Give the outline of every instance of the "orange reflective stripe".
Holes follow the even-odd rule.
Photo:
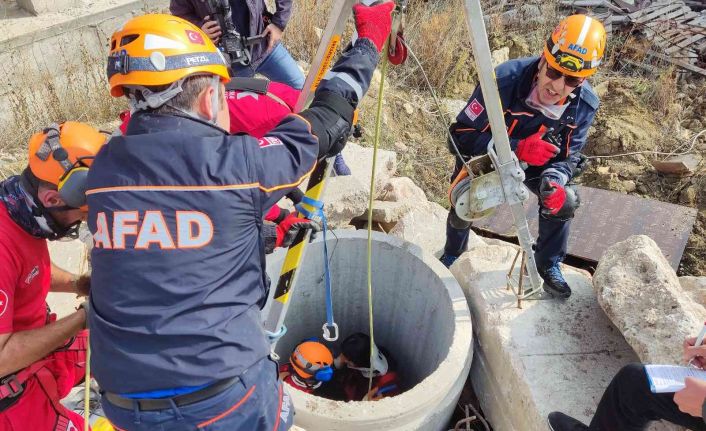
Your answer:
[[[514,129],[518,122],[518,121],[516,118],[512,123],[508,130],[508,136],[511,136]]]
[[[292,183],[278,185],[271,187],[265,187],[258,183],[235,184],[212,186],[128,186],[120,186],[92,189],[87,191],[85,195],[91,195],[110,192],[157,191],[199,192],[200,191],[220,191],[239,190],[257,188],[267,193],[285,188],[295,187],[302,183],[307,178],[311,175],[316,166],[316,161],[308,172]]]
[[[534,117],[534,114],[533,114],[529,112],[514,112],[508,109],[508,110],[505,111],[505,113],[509,113],[514,116],[525,116]]]
[[[256,385],[253,385],[250,389],[241,400],[240,400],[234,405],[227,410],[211,419],[203,422],[197,425],[197,428],[203,428],[214,423],[223,418],[227,416],[239,408],[252,394],[256,388]]]
[[[237,184],[213,186],[207,186],[203,185],[195,186],[131,186],[120,186],[92,189],[87,191],[85,195],[90,195],[109,192],[138,191],[182,191],[186,192],[193,191],[222,191],[254,188],[259,187],[259,183],[247,183],[245,184]]]
[[[274,191],[285,188],[295,187],[301,184],[304,180],[310,176],[316,167],[317,163],[315,162],[310,170],[297,180],[293,183],[275,186],[270,188],[266,188],[259,184],[259,188],[263,191],[268,193]]]
[[[274,426],[273,431],[277,431],[279,427],[280,421],[281,416],[280,415],[282,410],[283,396],[283,383],[280,382],[279,387],[279,400],[278,407],[276,415],[276,421]]]
[[[572,128],[568,134],[567,138],[566,147],[566,157],[568,157],[570,153],[570,144],[572,135],[574,130]]]
[[[453,131],[458,132],[463,132],[472,131],[476,131],[476,129],[472,128],[460,128]]]

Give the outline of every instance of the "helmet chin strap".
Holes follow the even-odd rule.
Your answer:
[[[31,210],[32,216],[41,229],[43,238],[53,241],[65,238],[72,239],[77,239],[78,237],[81,220],[79,220],[66,227],[60,224],[52,213],[77,209],[66,205],[62,206],[48,208],[43,205],[37,195],[36,189],[32,182],[28,177],[28,169],[20,175],[20,183],[25,192],[25,198],[30,206]]]
[[[214,90],[211,96],[211,107],[212,109],[211,118],[205,118],[198,113],[191,110],[186,110],[169,103],[175,97],[184,90],[182,86],[184,79],[174,82],[166,89],[160,92],[154,92],[143,86],[132,87],[141,92],[143,100],[138,100],[134,94],[129,94],[131,112],[142,110],[155,109],[165,105],[190,117],[198,120],[205,121],[217,126],[217,122],[220,103],[220,77],[216,75],[211,75],[211,86]]]

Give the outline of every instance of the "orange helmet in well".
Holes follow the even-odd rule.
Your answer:
[[[305,341],[297,346],[293,352],[290,359],[290,364],[299,377],[306,379],[316,378],[317,372],[326,369],[330,369],[334,360],[332,353],[326,346],[319,342],[315,341]]]

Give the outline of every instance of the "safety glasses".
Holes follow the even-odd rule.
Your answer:
[[[564,81],[565,85],[569,86],[574,88],[579,86],[583,82],[585,78],[577,77],[566,75],[559,71],[551,67],[547,64],[545,64],[545,76],[553,81],[564,77]]]

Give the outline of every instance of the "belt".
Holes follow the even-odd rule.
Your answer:
[[[104,395],[111,404],[124,409],[132,410],[136,402],[140,411],[151,411],[168,409],[172,407],[172,402],[178,407],[180,407],[196,403],[212,397],[231,387],[240,380],[237,376],[219,381],[203,389],[187,394],[177,396],[172,398],[152,399],[133,399],[124,397],[114,393],[104,393]]]

